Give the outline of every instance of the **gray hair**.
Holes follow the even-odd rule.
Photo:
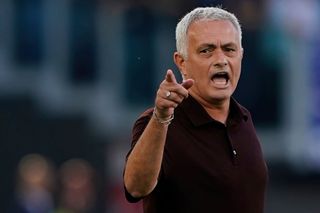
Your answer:
[[[176,30],[176,46],[177,50],[182,56],[186,58],[187,56],[187,32],[189,27],[193,22],[201,20],[225,20],[230,21],[238,32],[239,32],[240,44],[241,45],[242,36],[242,32],[240,24],[238,20],[235,15],[225,10],[218,7],[198,7],[187,14],[183,17],[177,25]]]

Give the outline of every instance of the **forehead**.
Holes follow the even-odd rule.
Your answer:
[[[227,20],[201,20],[199,21],[193,22],[189,27],[187,34],[189,42],[204,43],[214,43],[218,42],[225,43],[229,43],[231,42],[239,45],[240,43],[240,38],[239,33],[231,22]]]

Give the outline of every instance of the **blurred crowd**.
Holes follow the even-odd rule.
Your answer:
[[[24,213],[42,213],[47,212],[58,213],[95,212],[95,206],[97,201],[96,190],[95,172],[92,166],[86,160],[80,159],[71,159],[63,163],[59,168],[55,168],[52,162],[44,156],[37,154],[28,154],[22,158],[18,165],[16,177],[16,183],[14,201],[8,212]]]

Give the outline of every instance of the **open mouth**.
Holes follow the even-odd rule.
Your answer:
[[[219,72],[215,74],[212,77],[212,81],[215,83],[213,84],[220,85],[227,85],[230,78],[228,73],[224,71],[220,72]]]

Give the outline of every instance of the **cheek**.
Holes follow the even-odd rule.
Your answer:
[[[210,82],[209,78],[207,73],[203,72],[199,73],[196,73],[195,76],[196,79],[201,86],[206,86],[204,87],[208,86],[208,85]]]
[[[198,61],[192,60],[194,61],[189,61],[189,63],[187,65],[187,70],[186,68],[187,73],[187,77],[190,78],[194,79],[194,80],[203,85],[207,85],[209,77],[208,76],[209,69],[210,65],[207,64],[202,61]]]
[[[241,73],[241,62],[239,63],[237,63],[235,67],[234,65],[234,77],[235,79],[233,80],[238,81],[239,80]]]

